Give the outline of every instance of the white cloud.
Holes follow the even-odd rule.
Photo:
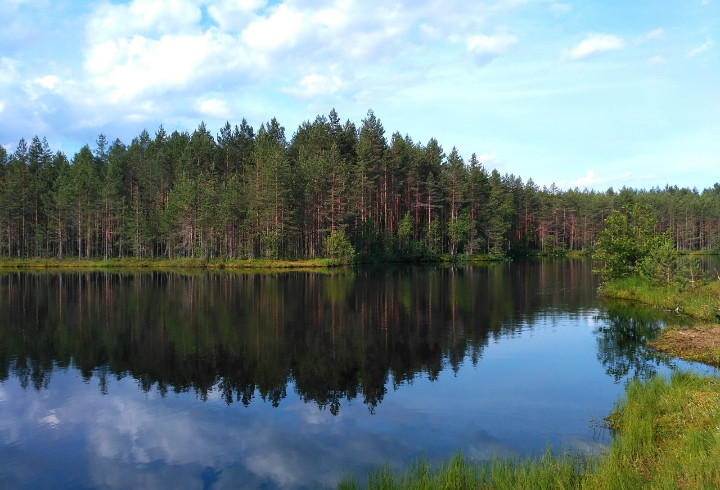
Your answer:
[[[255,18],[254,11],[265,6],[266,1],[262,0],[223,0],[214,2],[207,7],[207,11],[210,16],[217,24],[222,31],[238,32],[244,28],[249,22]]]
[[[563,51],[562,59],[566,61],[578,61],[613,51],[619,50],[625,48],[625,42],[619,36],[604,34],[593,34],[585,39],[572,49]]]
[[[319,11],[312,16],[312,20],[317,23],[326,27],[336,29],[342,28],[347,23],[347,16],[342,11],[335,9],[324,9]]]
[[[709,50],[714,44],[713,40],[708,38],[705,43],[691,50],[686,54],[686,58],[691,58],[701,54]]]
[[[238,38],[213,27],[202,30],[200,24],[202,17],[199,0],[134,0],[127,4],[99,6],[93,13],[86,29],[87,46],[85,50],[84,67],[89,77],[85,90],[94,90],[96,99],[109,101],[116,104],[132,100],[141,106],[138,98],[149,95],[156,97],[161,94],[196,87],[199,80],[223,77],[245,63],[259,65],[256,59],[246,56]],[[221,9],[226,4],[220,3],[214,6]],[[261,4],[253,3],[250,7]]]
[[[492,168],[496,168],[499,166],[499,162],[496,159],[496,152],[494,151],[491,153],[484,153],[480,155],[476,155],[479,163],[480,163],[487,169]]]
[[[493,36],[478,35],[472,36],[467,40],[467,51],[473,55],[477,61],[482,64],[486,64],[496,57],[505,53],[516,44],[518,40],[515,36],[504,33],[500,33]]]
[[[288,89],[288,92],[306,98],[321,95],[329,95],[338,92],[342,86],[342,80],[337,76],[332,76],[328,77],[314,73],[301,78],[298,88]]]
[[[196,105],[199,111],[200,112],[205,115],[220,119],[229,117],[230,113],[229,107],[225,101],[213,98],[212,99],[202,100],[198,101]]]
[[[296,41],[298,33],[303,24],[303,17],[302,13],[291,10],[285,4],[281,4],[279,7],[275,8],[272,14],[266,18],[262,18],[251,23],[242,33],[243,40],[252,48],[264,50],[274,50],[283,47],[292,46]]]
[[[32,101],[36,100],[43,95],[49,92],[60,93],[59,86],[60,88],[61,83],[60,79],[54,75],[47,75],[40,77],[36,77],[29,81],[22,83],[22,86],[27,97]],[[45,110],[44,105],[42,110]]]
[[[142,36],[154,36],[191,30],[199,23],[202,17],[202,12],[197,1],[189,0],[134,0],[128,3],[115,5],[104,3],[100,4],[93,12],[87,27],[88,38],[94,43],[105,40],[111,40],[123,37]]]
[[[59,83],[59,77],[52,75],[47,75],[43,77],[36,77],[33,82],[49,90],[54,90],[55,86]]]
[[[110,90],[114,101],[128,100],[150,89],[164,90],[182,87],[200,75],[200,66],[217,48],[217,43],[210,35],[200,36],[183,35],[177,36],[166,35],[157,40],[138,36],[129,39],[121,39],[115,43],[105,43],[92,50],[86,62],[86,68],[94,76],[93,81],[98,88]],[[111,59],[116,63],[105,61]]]
[[[568,188],[573,188],[577,187],[582,189],[583,188],[592,188],[596,185],[602,182],[601,179],[597,178],[593,170],[587,170],[585,176],[573,181],[568,184]]]
[[[2,113],[4,111],[5,103],[3,100],[0,100],[0,113]],[[2,400],[3,399],[0,399],[0,403]]]
[[[659,56],[654,56],[648,60],[651,65],[661,65],[666,63],[666,61],[663,57]]]

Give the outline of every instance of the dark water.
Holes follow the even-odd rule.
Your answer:
[[[369,468],[385,464],[402,467],[422,456],[433,462],[461,450],[472,459],[540,454],[548,447],[600,451],[610,436],[600,425],[621,393],[628,377],[668,371],[668,360],[642,347],[674,314],[644,311],[617,304],[598,303],[590,262],[579,260],[545,260],[462,268],[402,268],[322,274],[301,272],[261,275],[218,273],[184,274],[172,272],[0,273],[0,486],[18,488],[309,488],[331,486],[348,473],[364,477]]]

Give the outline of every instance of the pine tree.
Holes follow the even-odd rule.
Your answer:
[[[262,125],[258,133],[252,159],[255,167],[248,177],[247,195],[248,209],[247,219],[253,243],[252,255],[276,258],[282,253],[283,236],[289,216],[289,190],[287,186],[289,167],[286,152],[286,144],[283,129],[274,117],[269,123]]]

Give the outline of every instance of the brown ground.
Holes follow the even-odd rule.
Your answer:
[[[682,327],[671,327],[664,329],[659,338],[655,342],[648,344],[653,348],[671,355],[692,361],[702,362],[720,368],[720,325],[710,325],[708,326]]]

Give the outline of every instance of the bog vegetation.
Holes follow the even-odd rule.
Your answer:
[[[622,206],[643,205],[658,211],[658,231],[668,231],[668,241],[677,250],[713,250],[720,246],[720,184],[704,190],[671,188],[644,190],[627,189],[599,191],[539,187],[531,180],[485,168],[474,154],[466,163],[454,147],[448,154],[434,138],[423,144],[397,132],[387,137],[381,122],[370,110],[358,127],[348,120],[343,124],[334,109],[330,114],[302,124],[288,141],[283,126],[274,118],[256,130],[243,120],[239,126],[228,123],[214,136],[202,122],[192,133],[174,131],[169,135],[162,126],[152,135],[144,130],[128,144],[99,135],[93,147],[87,145],[71,157],[52,151],[46,139],[21,140],[12,154],[0,147],[0,254],[7,257],[166,258],[240,259],[251,258],[312,258],[331,254],[336,261],[401,258],[419,260],[439,254],[504,254],[514,251],[558,252],[593,249],[605,219]]]

